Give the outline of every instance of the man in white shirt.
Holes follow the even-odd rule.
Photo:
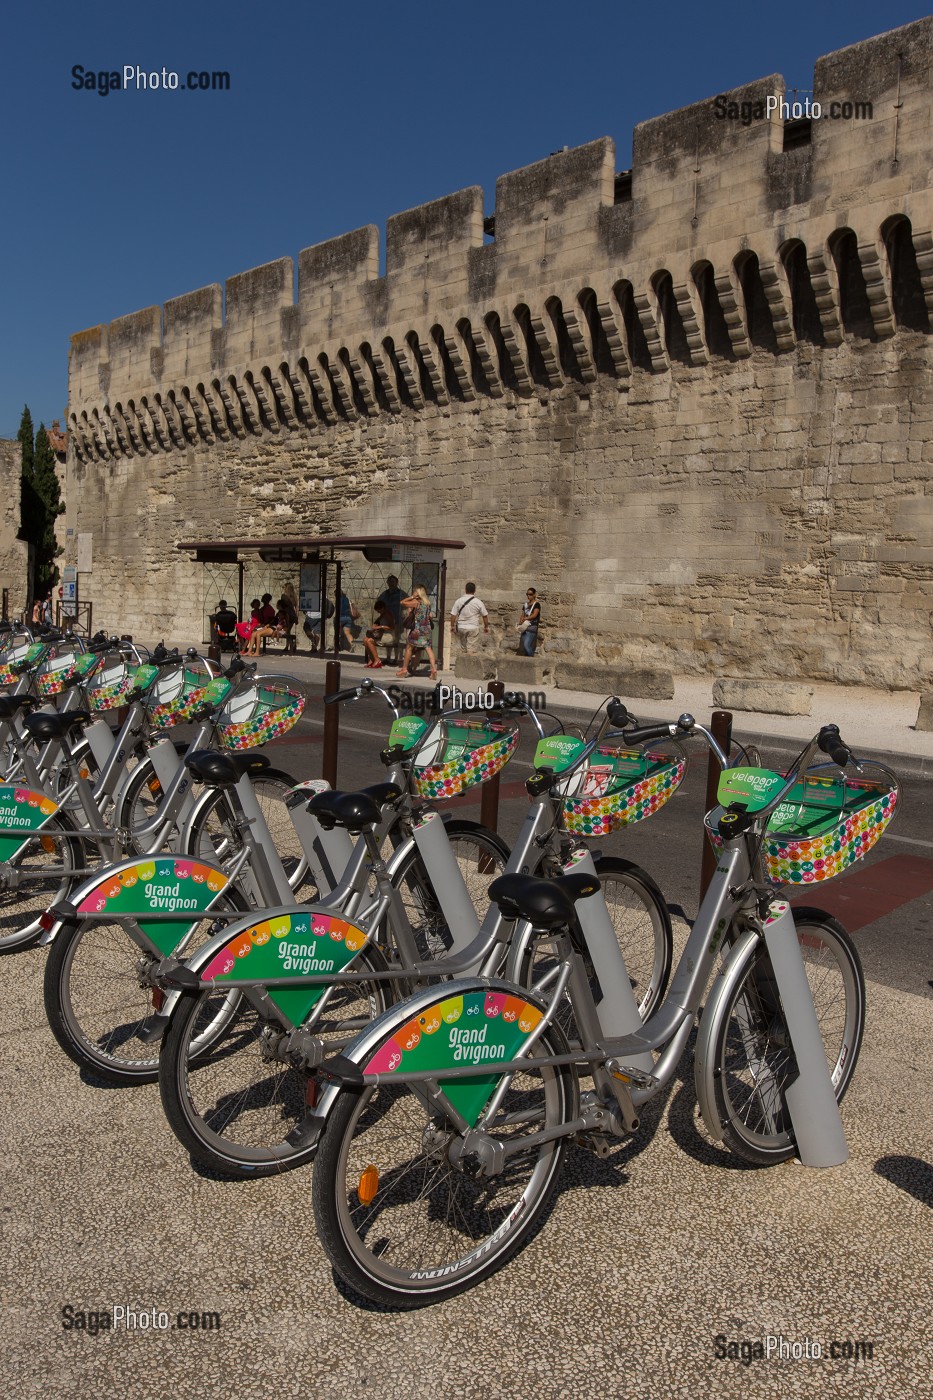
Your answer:
[[[476,584],[468,581],[465,586],[465,592],[453,604],[450,615],[452,634],[456,635],[461,649],[466,652],[471,652],[478,643],[480,624],[485,634],[489,633],[488,612],[484,604],[476,595]]]

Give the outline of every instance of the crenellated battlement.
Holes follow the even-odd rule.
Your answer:
[[[389,218],[383,236],[371,225],[77,335],[71,345],[67,541],[92,533],[93,566],[78,579],[82,598],[93,598],[95,625],[159,636],[170,603],[179,635],[196,636],[219,598],[280,587],[261,560],[248,583],[222,562],[195,563],[172,547],[179,541],[370,533],[461,538],[468,544],[455,566],[480,586],[500,649],[515,650],[515,604],[531,581],[543,599],[542,664],[600,663],[623,694],[616,666],[908,687],[933,684],[929,643],[933,595],[933,18],[821,58],[814,71],[811,103],[862,103],[858,119],[784,120],[777,105],[786,85],[777,73],[642,124],[634,130],[632,171],[619,171],[611,139],[560,152],[497,179],[493,208],[475,186]],[[366,615],[372,579],[357,577],[349,594]]]
[[[652,120],[635,128],[631,177],[617,178],[613,142],[606,137],[498,178],[487,241],[482,190],[468,188],[388,219],[385,236],[385,275],[379,276],[379,231],[372,225],[301,251],[296,263],[288,256],[209,286],[76,335],[71,342],[69,421],[78,458],[89,460],[183,448],[231,437],[313,428],[476,398],[532,395],[609,376],[624,390],[637,370],[653,373],[749,356],[756,346],[780,354],[804,340],[831,347],[850,335],[884,340],[898,325],[898,304],[922,298],[933,312],[933,192],[930,187],[929,131],[933,128],[933,19],[927,19],[822,58],[814,70],[812,102],[870,102],[871,118],[787,125],[777,113],[745,123],[716,116],[718,104],[745,112],[786,91],[778,74]],[[913,244],[909,287],[898,289],[894,229]]]

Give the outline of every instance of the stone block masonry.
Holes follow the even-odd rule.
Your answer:
[[[926,19],[828,56],[815,65],[813,101],[870,101],[871,118],[784,125],[777,113],[746,125],[718,117],[713,98],[637,126],[631,172],[617,172],[612,141],[603,138],[499,178],[491,212],[473,187],[388,220],[384,276],[379,276],[379,231],[369,226],[299,253],[286,257],[205,288],[72,337],[70,366],[68,527],[93,534],[93,574],[80,581],[103,627],[160,636],[167,610],[196,639],[204,616],[203,571],[174,549],[178,540],[340,533],[442,534],[467,540],[454,583],[475,577],[505,646],[513,643],[514,613],[530,581],[543,599],[542,655],[582,666],[930,689],[933,592],[933,194],[928,140],[933,118],[933,20]],[[728,106],[784,96],[784,79],[775,74],[725,94]]]

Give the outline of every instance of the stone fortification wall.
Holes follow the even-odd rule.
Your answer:
[[[815,67],[813,101],[870,103],[859,119],[794,122],[757,114],[785,88],[778,74],[636,127],[631,172],[617,173],[610,139],[563,152],[497,180],[494,212],[474,187],[389,219],[381,277],[378,230],[370,226],[301,252],[283,259],[72,337],[70,367],[68,527],[94,533],[93,574],[80,582],[102,624],[142,633],[201,629],[203,573],[173,549],[177,540],[334,532],[445,535],[469,542],[453,566],[509,618],[532,580],[546,600],[542,646],[578,658],[665,664],[676,670],[918,686],[930,680],[933,537],[933,198],[928,137],[933,116],[933,21],[925,20],[823,58]]]

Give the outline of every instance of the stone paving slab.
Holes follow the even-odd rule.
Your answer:
[[[472,1400],[609,1396],[637,1400],[716,1394],[725,1400],[841,1396],[912,1400],[928,1388],[931,1326],[929,1278],[933,1143],[926,1058],[933,1031],[933,1003],[869,983],[869,1019],[861,1060],[842,1112],[851,1158],[844,1167],[817,1173],[793,1164],[753,1171],[704,1139],[698,1125],[688,1059],[663,1103],[648,1108],[639,1137],[601,1161],[577,1148],[569,1152],[555,1208],[538,1237],[503,1271],[468,1294],[414,1315],[362,1310],[337,1290],[313,1229],[309,1167],[274,1180],[231,1184],[196,1174],[162,1119],[156,1086],[125,1090],[94,1087],[61,1054],[41,1016],[41,949],[2,960],[7,993],[0,1004],[0,1121],[7,1150],[1,1200],[3,1345],[0,1374],[10,1395],[66,1400],[180,1397],[413,1397],[456,1394]],[[221,1332],[152,1331],[85,1333],[63,1331],[61,1308],[87,1311],[114,1307],[220,1313]],[[719,1335],[740,1345],[778,1336],[788,1345],[821,1343],[823,1360],[719,1360],[713,1352]],[[873,1343],[871,1360],[829,1360],[831,1340]]]

